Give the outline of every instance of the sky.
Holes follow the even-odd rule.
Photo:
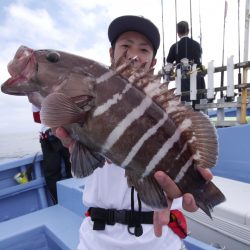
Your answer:
[[[167,56],[169,48],[176,40],[175,23],[184,20],[190,22],[190,0],[177,0],[177,11],[175,11],[175,0],[169,0],[80,0],[45,0],[41,1],[31,0],[0,0],[0,85],[9,78],[7,65],[20,45],[25,45],[33,49],[53,49],[60,50],[90,58],[105,64],[109,65],[109,57],[108,50],[110,46],[107,36],[108,25],[113,19],[121,15],[141,15],[152,20],[160,30],[161,36],[161,45],[157,57],[159,70],[162,66],[163,56]],[[194,39],[200,42],[200,36],[203,50],[202,62],[206,66],[209,61],[214,60],[214,66],[222,66],[223,30],[225,0],[192,0],[192,34]],[[34,123],[32,117],[31,106],[26,97],[12,96],[0,93],[0,133],[32,132],[40,130],[40,125]],[[226,17],[225,34],[224,65],[228,56],[234,55],[235,64],[239,60],[238,53],[238,13],[237,0],[228,0],[228,8]],[[245,0],[240,0],[240,34],[241,62],[243,57],[245,6]],[[163,19],[161,5],[163,3]]]

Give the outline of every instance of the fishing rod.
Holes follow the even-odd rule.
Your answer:
[[[202,34],[201,21],[201,17],[200,4],[200,0],[199,1],[199,18],[200,32],[200,38],[199,36],[200,40],[200,46],[202,49]],[[201,66],[202,64],[202,52],[201,55],[201,60],[200,58],[201,62]]]
[[[178,37],[177,36],[177,0],[175,0],[175,19],[176,33],[176,55],[178,55],[178,45],[177,41]]]
[[[222,68],[224,65],[224,53],[225,37],[225,26],[227,13],[228,3],[227,5],[227,0],[225,0],[224,13],[224,18],[223,33],[223,43],[222,58]],[[221,73],[221,82],[220,86],[223,87],[224,83],[224,70],[222,70]],[[223,90],[221,90],[220,94],[220,98],[223,98]]]
[[[192,1],[190,0],[190,29],[191,39],[193,39],[192,30]]]
[[[164,13],[163,0],[161,0],[162,17],[162,35],[163,51],[163,69],[165,66],[166,61],[165,54],[165,43],[164,28]]]
[[[239,61],[238,61],[240,65],[241,60],[240,62],[240,0],[238,0],[238,57]],[[238,85],[242,84],[241,83],[241,70],[239,67],[238,74]],[[239,94],[241,91],[241,89],[239,89]]]

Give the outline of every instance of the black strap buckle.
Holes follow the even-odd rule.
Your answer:
[[[153,222],[153,212],[142,212],[127,210],[104,209],[102,208],[95,208],[91,207],[89,211],[91,218],[94,223],[93,228],[95,230],[104,230],[106,224],[109,225],[113,225],[116,223],[125,224],[123,225],[128,225],[128,232],[133,235],[138,236],[136,237],[141,236],[143,231],[141,223],[142,224],[152,224]]]
[[[115,210],[111,209],[105,211],[106,213],[106,224],[109,225],[114,225],[116,223],[115,216]]]
[[[118,223],[122,224],[126,224],[127,218],[126,219],[127,215],[127,211],[120,210],[116,210],[115,215],[115,221]]]

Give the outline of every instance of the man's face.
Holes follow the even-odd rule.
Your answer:
[[[152,45],[150,41],[143,35],[137,32],[131,31],[124,33],[120,35],[115,44],[115,49],[110,49],[110,54],[112,62],[117,62],[117,61],[125,52],[125,60],[127,60],[128,61],[137,56],[137,58],[134,63],[133,66],[136,68],[140,66],[142,64],[146,63],[145,68],[147,70],[151,67],[155,65],[156,61],[154,57],[154,53]]]

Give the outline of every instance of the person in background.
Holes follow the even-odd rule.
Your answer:
[[[155,212],[141,201],[133,187],[128,187],[124,169],[117,166],[107,159],[104,166],[95,170],[91,175],[85,178],[83,193],[83,204],[89,208],[80,228],[80,240],[77,250],[94,250],[98,249],[107,250],[115,249],[124,250],[130,249],[131,250],[178,250],[183,249],[183,244],[182,240],[186,235],[182,235],[172,227],[170,226],[173,221],[182,233],[186,229],[179,220],[183,221],[181,215],[179,218],[177,213],[172,217],[174,210],[180,212],[178,209],[182,207],[188,211],[196,211],[197,207],[191,194],[185,194],[183,198],[174,199],[181,196],[181,193],[173,181],[163,172],[159,171],[155,173],[155,177],[158,182],[166,193],[169,206],[167,209]],[[146,71],[156,64],[155,56],[160,44],[160,37],[158,29],[151,21],[140,16],[129,16],[116,17],[111,23],[108,30],[108,35],[111,46],[109,52],[112,65],[114,65],[122,55],[126,61],[133,60],[133,66],[136,67],[144,65]],[[56,134],[67,148],[68,146],[71,152],[74,146],[74,141],[63,128],[57,128]],[[208,180],[212,178],[211,173],[204,169],[200,171],[204,178]]]
[[[72,177],[71,173],[71,169],[70,156],[68,148],[64,147],[59,139],[54,135],[52,133],[51,129],[42,124],[41,124],[40,139],[41,147],[43,155],[43,166],[45,181],[54,204],[58,203],[57,196],[57,190],[56,185],[57,181],[68,178]],[[33,118],[36,123],[41,123],[40,117],[40,109],[33,105],[32,106]],[[64,169],[62,169],[62,159],[64,163]]]
[[[189,26],[186,21],[182,21],[177,24],[177,33],[180,40],[176,43],[171,46],[166,60],[167,64],[166,67],[171,68],[174,62],[177,66],[177,68],[181,68],[182,73],[181,86],[181,92],[190,91],[190,81],[189,72],[191,68],[192,64],[197,64],[197,70],[198,68],[197,77],[197,89],[205,89],[205,83],[203,74],[198,71],[202,70],[201,57],[202,53],[202,49],[199,43],[191,38],[188,37],[189,33]],[[200,99],[204,98],[204,94],[197,94],[197,100],[193,101],[192,104],[193,108],[195,108],[195,104],[200,104]],[[181,101],[190,102],[190,94],[181,96]],[[188,59],[188,63],[181,63],[184,58]]]

